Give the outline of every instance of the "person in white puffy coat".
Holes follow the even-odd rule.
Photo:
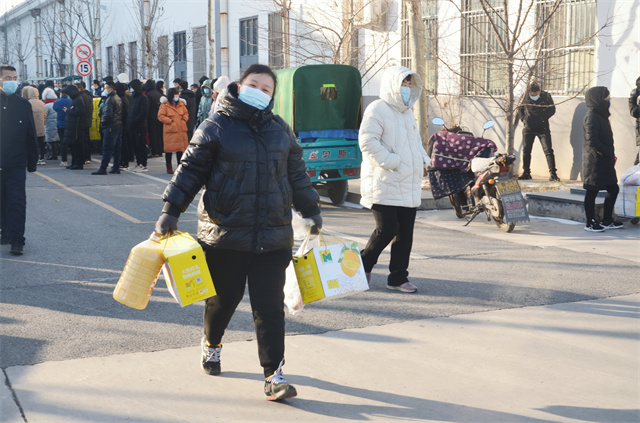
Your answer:
[[[417,208],[421,202],[421,185],[424,169],[429,164],[429,159],[423,147],[419,129],[413,113],[412,107],[421,95],[423,86],[422,81],[418,74],[405,67],[396,66],[386,69],[383,75],[380,91],[380,98],[369,105],[365,111],[359,133],[359,143],[363,158],[361,169],[361,204],[372,210],[376,226],[362,254],[363,266],[370,282],[371,272],[381,253],[392,240],[387,289],[403,292],[416,292],[418,288],[408,281],[408,268],[413,239],[413,232]]]

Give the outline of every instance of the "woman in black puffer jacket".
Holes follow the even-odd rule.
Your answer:
[[[230,84],[224,97],[219,100],[219,110],[199,126],[182,158],[181,163],[163,195],[165,203],[162,215],[156,225],[156,232],[163,234],[177,229],[177,219],[204,185],[205,189],[198,206],[198,240],[203,245],[217,295],[207,299],[204,314],[204,336],[202,340],[202,367],[207,374],[220,374],[220,353],[222,336],[237,306],[243,297],[247,280],[257,337],[260,363],[266,376],[265,393],[269,399],[282,399],[296,395],[295,389],[284,380],[281,370],[284,359],[284,293],[285,271],[291,261],[293,241],[291,206],[312,220],[319,229],[322,223],[316,190],[312,188],[300,147],[292,130],[282,119],[271,112],[276,84],[276,77],[268,66],[255,64],[245,70],[239,83]]]
[[[583,123],[584,134],[583,165],[582,174],[583,186],[586,191],[584,205],[587,222],[585,230],[593,232],[601,232],[607,229],[615,229],[623,227],[622,223],[614,221],[612,216],[615,203],[619,190],[615,168],[615,156],[613,136],[609,120],[610,94],[606,87],[599,86],[590,88],[585,94],[585,99],[588,110]],[[595,216],[595,200],[599,191],[606,189],[607,193],[604,204],[603,219],[601,223],[597,222]]]
[[[83,138],[85,105],[84,97],[75,85],[68,85],[61,91],[71,99],[71,103],[65,111],[66,113],[64,136],[63,142],[71,152],[72,158],[72,164],[66,169],[77,170],[82,170],[84,163],[84,153]]]

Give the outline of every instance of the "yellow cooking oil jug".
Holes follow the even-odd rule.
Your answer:
[[[133,247],[127,260],[120,278],[114,290],[113,296],[115,300],[123,304],[136,309],[144,309],[147,305],[158,278],[160,272],[165,261],[162,252],[161,240],[160,235],[154,232],[148,239]]]

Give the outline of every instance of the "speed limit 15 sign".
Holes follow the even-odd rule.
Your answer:
[[[76,69],[78,74],[82,76],[87,76],[91,74],[92,72],[92,66],[90,62],[86,61],[80,61],[77,65]]]

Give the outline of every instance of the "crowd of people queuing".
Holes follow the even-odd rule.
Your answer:
[[[148,158],[165,155],[167,172],[173,174],[172,158],[175,154],[177,165],[197,126],[211,114],[218,93],[225,89],[229,81],[227,77],[210,79],[206,76],[201,77],[197,84],[189,84],[186,80],[175,79],[171,88],[165,88],[164,81],[129,79],[124,73],[115,77],[107,76],[101,81],[93,80],[89,90],[83,80],[62,87],[50,80],[39,85],[25,84],[17,92],[31,104],[38,146],[38,156],[37,165],[44,165],[53,160],[70,170],[83,170],[85,164],[91,163],[92,148],[90,131],[94,118],[94,98],[101,98],[98,104],[99,128],[102,150],[101,167],[92,175],[120,174],[120,170],[147,172]],[[112,168],[107,170],[112,159]]]

